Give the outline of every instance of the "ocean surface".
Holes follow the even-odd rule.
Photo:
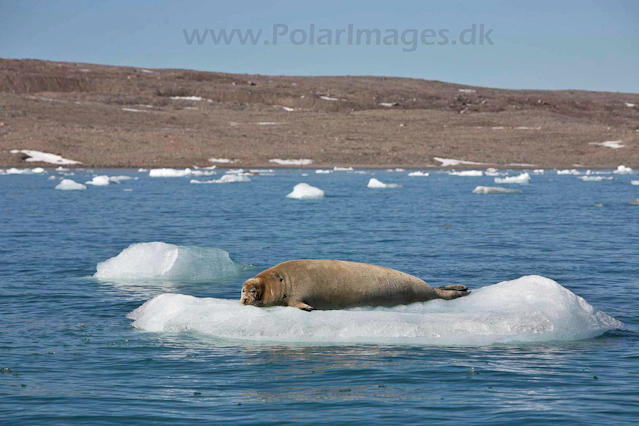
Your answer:
[[[492,176],[466,177],[435,171],[427,177],[407,177],[408,171],[317,174],[312,170],[274,170],[273,175],[249,176],[250,182],[190,185],[190,178],[155,178],[136,170],[76,171],[71,177],[49,168],[44,174],[0,175],[0,424],[381,424],[638,424],[639,415],[639,207],[626,204],[639,197],[638,175],[607,174],[611,181],[587,182],[551,171],[532,175],[530,185],[494,184]],[[284,307],[264,309],[239,305],[241,282],[264,269],[289,259],[343,259],[386,266],[418,276],[432,285],[464,284],[474,292],[468,297],[449,302],[433,301],[404,307],[306,312]],[[138,178],[77,191],[54,190],[61,176],[83,184],[97,174]],[[306,200],[285,198],[301,181],[325,190],[326,198]],[[497,186],[520,189],[522,194],[473,194],[475,186]],[[367,189],[370,177],[400,188]],[[196,179],[219,179],[224,171]]]

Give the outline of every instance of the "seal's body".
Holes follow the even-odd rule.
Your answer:
[[[266,270],[245,282],[242,289],[241,300],[242,304],[265,307],[272,306],[290,306],[309,311],[315,309],[326,310],[350,308],[360,306],[392,306],[438,299],[449,300],[468,295],[470,291],[463,285],[452,285],[436,288],[431,287],[423,280],[402,272],[379,266],[343,261],[326,260],[296,260],[282,263]]]

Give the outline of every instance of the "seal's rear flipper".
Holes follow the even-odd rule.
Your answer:
[[[462,285],[448,285],[436,288],[437,292],[438,292],[442,299],[450,300],[469,295],[471,293],[466,286]]]
[[[299,309],[304,310],[309,312],[314,310],[314,308],[300,301],[291,301],[288,306],[294,307]]]

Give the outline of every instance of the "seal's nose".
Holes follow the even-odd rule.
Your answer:
[[[241,301],[242,304],[247,304],[248,300],[248,298],[242,298]]]

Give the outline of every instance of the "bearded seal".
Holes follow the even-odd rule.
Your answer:
[[[353,262],[332,260],[294,260],[282,263],[266,270],[244,282],[241,292],[241,304],[261,307],[278,306],[292,306],[306,311],[343,309],[361,306],[393,306],[438,299],[451,300],[471,293],[464,285],[450,285],[434,288],[421,279],[399,271],[383,267]]]

